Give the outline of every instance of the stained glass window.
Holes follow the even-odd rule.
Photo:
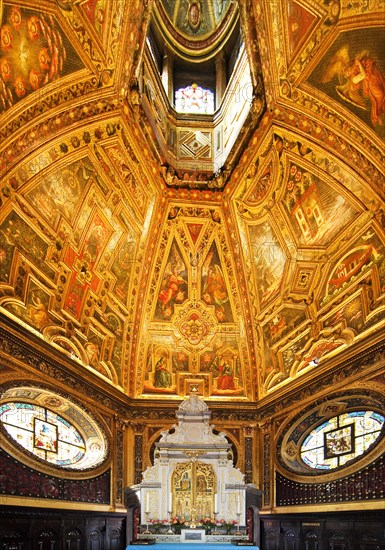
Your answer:
[[[49,409],[35,404],[22,402],[8,402],[0,405],[0,421],[12,439],[27,450],[41,459],[57,466],[75,469],[84,469],[95,465],[103,459],[105,450],[103,440],[99,437],[84,438],[75,425],[67,419]]]
[[[358,457],[367,451],[380,435],[381,431],[384,426],[385,417],[373,411],[355,411],[342,414],[330,419],[313,429],[305,438],[301,447],[301,459],[308,467],[316,469],[329,470],[337,468]]]
[[[204,89],[195,83],[184,88],[181,88],[175,92],[175,110],[180,113],[209,114],[214,114],[214,93],[207,89]]]

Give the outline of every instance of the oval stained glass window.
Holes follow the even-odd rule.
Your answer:
[[[340,467],[364,454],[379,437],[384,426],[385,416],[373,411],[354,411],[339,415],[329,419],[316,427],[306,436],[301,446],[300,455],[304,464],[313,469],[330,470]]]
[[[102,438],[95,436],[90,438],[82,435],[77,427],[67,419],[47,408],[35,404],[23,402],[7,402],[0,405],[0,421],[10,437],[25,449],[41,459],[56,466],[79,470],[95,466],[104,459],[105,451],[105,446]]]

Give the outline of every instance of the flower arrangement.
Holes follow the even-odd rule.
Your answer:
[[[214,529],[217,524],[216,520],[208,517],[204,517],[206,518],[202,518],[199,522],[199,526],[200,524],[208,533],[213,527]]]
[[[176,516],[172,517],[171,517],[169,522],[175,533],[176,534],[180,534],[181,530],[182,527],[186,525],[186,521],[184,517]]]
[[[221,519],[217,521],[217,525],[225,530],[226,534],[230,534],[232,528],[239,524],[237,520],[227,520]]]
[[[154,528],[156,533],[159,532],[160,528],[168,524],[168,522],[167,520],[155,519],[150,519],[150,523]]]

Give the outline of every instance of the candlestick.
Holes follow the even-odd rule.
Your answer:
[[[220,534],[218,530],[218,518],[217,520],[218,512],[216,511],[214,511],[214,516],[215,524],[214,531],[211,533],[214,535],[218,535]]]
[[[240,531],[240,518],[241,514],[239,511],[237,514],[238,519],[237,530],[235,534],[236,535],[238,536],[242,534]]]
[[[146,529],[143,534],[151,534],[151,531],[149,529],[149,521],[150,517],[148,512],[145,512],[146,518]]]
[[[170,511],[168,511],[169,521],[169,526],[168,530],[166,534],[170,535],[174,535],[174,533],[172,529],[171,520],[171,516],[172,512]]]

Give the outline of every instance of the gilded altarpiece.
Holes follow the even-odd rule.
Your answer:
[[[160,440],[156,444],[154,456],[154,464],[144,472],[142,482],[135,487],[140,494],[142,525],[157,520],[165,523],[172,517],[182,518],[187,527],[208,518],[214,518],[228,522],[233,521],[243,525],[245,520],[246,487],[243,473],[233,465],[231,445],[223,433],[215,433],[209,423],[211,414],[205,402],[192,392],[189,397],[181,403],[176,414],[178,422],[171,430],[162,432]]]
[[[198,517],[214,517],[216,512],[215,501],[216,488],[217,482],[215,473],[212,465],[192,460],[187,462],[179,464],[175,467],[171,480],[172,502],[172,516],[187,517],[184,519],[190,519],[190,510],[195,512]]]

